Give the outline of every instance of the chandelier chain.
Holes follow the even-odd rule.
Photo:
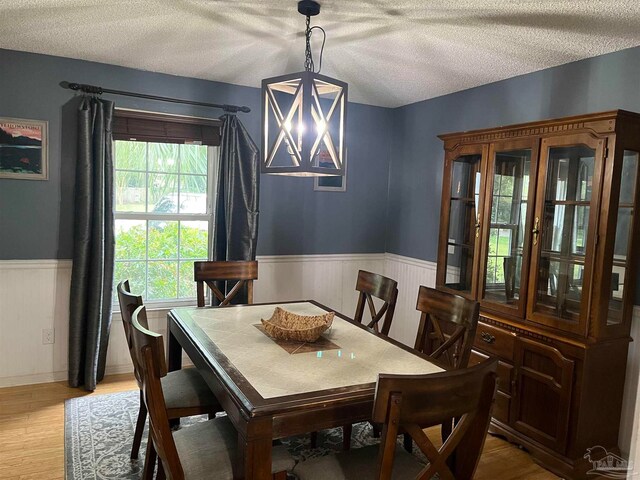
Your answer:
[[[304,66],[306,71],[314,71],[314,65],[311,47],[310,39],[311,37],[310,16],[306,16],[306,28],[305,35],[306,39],[305,62]]]

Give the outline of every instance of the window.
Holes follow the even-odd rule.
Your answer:
[[[207,260],[210,256],[210,241],[212,229],[212,205],[214,178],[214,162],[217,152],[216,146],[184,143],[179,139],[154,137],[131,138],[131,132],[117,134],[114,126],[114,164],[115,235],[116,239],[114,283],[128,278],[132,291],[143,296],[145,303],[193,299],[197,296],[193,276],[193,263],[197,260]]]

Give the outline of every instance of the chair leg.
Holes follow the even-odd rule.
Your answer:
[[[351,439],[352,433],[352,424],[348,424],[343,426],[343,450],[346,451],[350,450]]]
[[[448,421],[444,422],[441,426],[441,436],[443,445],[452,433],[453,429],[458,422],[460,418],[453,418]],[[455,467],[456,459],[456,451],[453,451],[447,460],[447,464],[451,470]]]
[[[443,444],[444,444],[450,435],[451,435],[453,426],[452,423],[456,420],[452,419],[451,418],[448,422],[444,422],[441,426],[441,437]]]
[[[411,453],[413,448],[413,441],[410,435],[406,433],[404,435],[403,444],[404,448],[407,452]]]
[[[287,475],[286,471],[281,471],[283,472],[278,472],[273,474],[272,479],[273,480],[285,480],[287,479]]]
[[[142,478],[142,480],[153,480],[154,469],[156,464],[157,454],[153,444],[152,438],[149,436],[148,440],[145,460]],[[160,473],[161,466],[161,462],[159,462],[159,471]]]
[[[165,480],[166,478],[166,476],[163,465],[161,461],[158,461],[158,471],[156,476],[156,480]]]
[[[310,442],[311,448],[316,448],[317,446],[317,442],[318,432],[316,431],[310,433]]]
[[[139,455],[139,451],[147,415],[146,403],[145,405],[143,397],[141,390],[140,395],[140,403],[138,416],[135,429],[131,453],[131,459],[136,460]]]

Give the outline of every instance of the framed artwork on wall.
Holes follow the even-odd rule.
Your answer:
[[[0,178],[35,180],[48,180],[48,122],[44,121],[0,117]]]
[[[314,191],[319,191],[346,192],[347,174],[347,153],[345,149],[344,168],[344,174],[341,176],[324,176],[314,177]],[[320,162],[320,166],[322,166],[323,161],[321,157]],[[322,158],[322,150],[320,154]]]

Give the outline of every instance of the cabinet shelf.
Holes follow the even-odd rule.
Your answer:
[[[540,257],[549,260],[564,263],[568,263],[580,265],[585,265],[585,255],[567,254],[562,254],[557,252],[549,251],[541,251]]]
[[[450,197],[450,200],[453,201],[458,201],[463,202],[469,204],[475,204],[475,200],[474,198],[464,197]]]
[[[462,243],[451,242],[447,242],[447,245],[452,246],[465,248],[469,249],[473,248],[473,245]]]
[[[558,206],[562,205],[571,206],[591,206],[591,201],[582,200],[578,201],[574,200],[548,200],[546,198],[544,202],[546,206]]]

